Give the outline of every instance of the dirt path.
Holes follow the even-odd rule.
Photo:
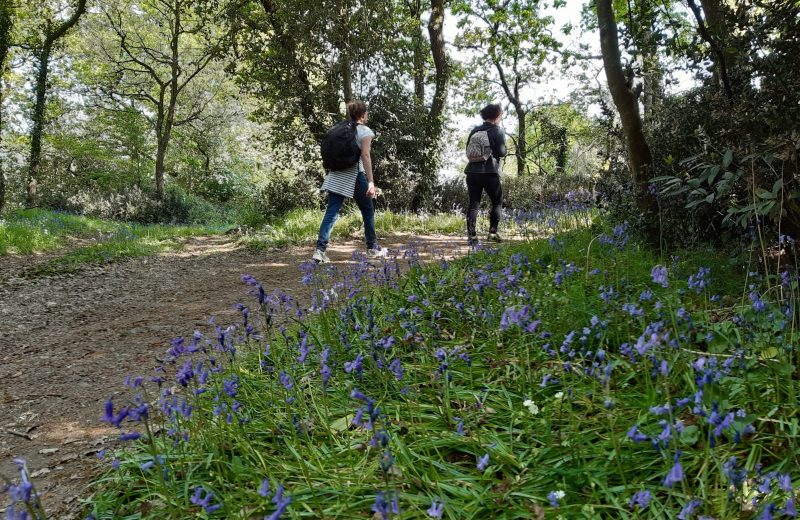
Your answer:
[[[180,252],[89,269],[73,275],[24,280],[14,274],[28,267],[36,258],[0,258],[0,433],[0,474],[15,475],[12,458],[25,458],[51,518],[75,518],[80,498],[88,495],[90,479],[101,469],[96,453],[116,438],[116,432],[99,421],[104,400],[122,385],[125,375],[145,373],[157,364],[173,337],[191,334],[195,330],[210,332],[208,318],[215,314],[220,325],[239,319],[232,305],[237,302],[252,303],[240,278],[241,273],[253,274],[268,290],[281,289],[306,303],[310,296],[301,282],[300,263],[310,257],[311,247],[290,247],[274,251],[257,253],[236,246],[230,237],[193,237]],[[386,247],[403,249],[411,238],[424,250],[444,251],[449,258],[466,252],[463,242],[444,236],[393,237],[383,242]],[[334,241],[328,251],[333,263],[350,263],[353,251],[364,248],[361,240]],[[0,495],[0,512],[4,511],[8,497]]]

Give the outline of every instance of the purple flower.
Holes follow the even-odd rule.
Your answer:
[[[668,271],[666,266],[657,265],[652,268],[651,273],[651,277],[654,283],[660,284],[662,287],[667,288],[668,286]]]
[[[648,490],[640,490],[633,495],[629,503],[629,508],[633,508],[635,506],[642,510],[647,508],[652,498],[652,493]]]
[[[556,508],[560,506],[558,500],[564,498],[566,492],[559,490],[557,491],[550,491],[547,496],[548,499],[551,505]]]
[[[758,313],[763,312],[766,308],[766,303],[761,299],[758,291],[754,289],[749,294],[749,298],[752,303],[753,310]]]
[[[465,435],[464,424],[464,423],[463,419],[456,417],[454,418],[457,424],[456,433],[461,436]]]
[[[401,362],[399,358],[395,358],[389,365],[389,369],[394,375],[398,381],[402,380],[404,373],[404,371],[402,367]]]
[[[208,513],[211,513],[221,508],[221,504],[210,504],[214,497],[213,493],[207,490],[202,486],[197,486],[194,493],[190,498],[190,502],[195,505],[200,506]]]
[[[100,421],[109,423],[118,428],[119,428],[122,421],[128,416],[128,412],[127,408],[121,409],[117,415],[114,415],[113,410],[113,403],[111,399],[108,399],[105,403],[104,414]]]
[[[702,292],[710,283],[710,268],[706,267],[700,267],[697,274],[690,275],[688,282],[689,288],[695,290],[698,294]]]
[[[685,477],[682,466],[679,459],[681,453],[679,451],[675,457],[673,466],[667,475],[664,480],[664,485],[667,487],[671,487],[676,484],[682,481]]]
[[[392,510],[392,506],[386,499],[385,493],[381,491],[376,494],[376,498],[374,503],[372,507],[372,511],[376,513],[380,514],[383,520],[387,520],[389,518],[389,514]]]
[[[695,513],[696,509],[704,503],[698,499],[692,499],[683,507],[681,511],[677,517],[680,520],[687,520],[691,518]]]
[[[792,518],[797,518],[798,514],[794,502],[793,497],[790,496],[787,500],[784,510],[784,514]]]
[[[292,377],[287,373],[283,371],[279,372],[280,381],[284,388],[288,391],[292,389],[294,385]]]
[[[137,432],[131,432],[129,433],[125,433],[121,434],[119,440],[122,441],[131,441],[139,439],[142,436]]]
[[[434,499],[429,509],[427,510],[427,514],[432,518],[440,519],[442,517],[444,509],[444,502],[438,499]]]
[[[785,474],[781,474],[777,476],[778,484],[779,488],[783,491],[790,493],[793,491],[793,488],[790,474],[786,473]]]
[[[267,498],[272,494],[271,489],[270,482],[268,478],[264,478],[258,490],[258,494],[262,497]]]
[[[647,441],[649,437],[645,435],[638,431],[638,427],[634,424],[627,433],[627,437],[631,439],[635,443]]]
[[[490,458],[490,457],[489,453],[486,453],[486,454],[478,458],[477,462],[477,466],[476,466],[479,471],[484,471],[488,465]]]

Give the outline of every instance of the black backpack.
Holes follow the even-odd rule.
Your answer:
[[[321,144],[321,154],[324,168],[330,170],[339,171],[349,169],[358,163],[361,154],[361,150],[356,141],[357,129],[357,123],[353,121],[342,121],[331,128],[327,133]]]

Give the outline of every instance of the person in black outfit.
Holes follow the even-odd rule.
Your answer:
[[[489,158],[481,162],[469,162],[465,169],[469,198],[469,204],[467,214],[467,221],[468,239],[471,246],[477,243],[476,224],[477,216],[483,191],[485,190],[491,201],[490,226],[488,240],[501,243],[502,239],[498,232],[498,227],[501,216],[502,196],[502,188],[500,180],[501,166],[501,159],[507,155],[504,132],[498,125],[502,118],[502,110],[499,104],[489,104],[479,112],[485,123],[474,128],[467,139],[468,144],[473,134],[480,131],[487,131],[491,152]]]

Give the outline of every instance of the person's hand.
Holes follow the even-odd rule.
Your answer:
[[[369,182],[368,184],[368,188],[366,194],[368,198],[375,198],[376,194],[376,190],[375,186],[373,182]]]

